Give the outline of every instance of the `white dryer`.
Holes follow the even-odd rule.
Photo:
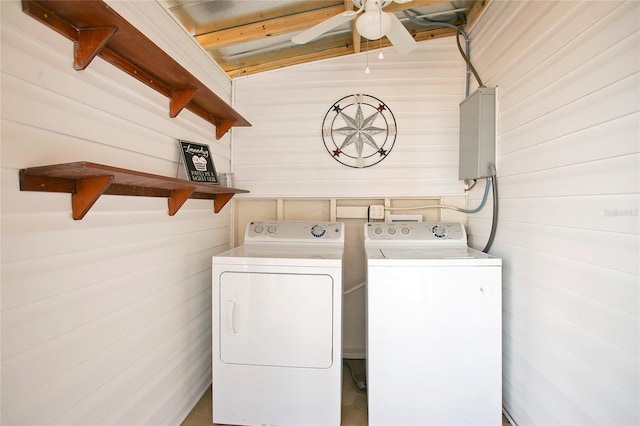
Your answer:
[[[341,324],[344,224],[332,222],[252,222],[247,227],[243,245],[212,257],[213,389],[213,423],[241,425],[340,425],[341,415],[342,364]]]
[[[365,223],[365,245],[367,258],[367,379],[369,425],[500,425],[502,417],[501,400],[502,373],[501,334],[501,260],[468,247],[465,229],[460,223]]]

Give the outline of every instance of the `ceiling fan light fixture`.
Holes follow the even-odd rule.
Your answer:
[[[389,32],[391,25],[391,20],[386,12],[376,11],[367,11],[356,20],[356,28],[361,35],[367,39],[372,40],[376,40],[381,38]]]

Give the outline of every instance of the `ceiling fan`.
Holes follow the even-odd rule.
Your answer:
[[[355,11],[347,11],[326,20],[308,29],[293,37],[292,41],[297,44],[304,44],[318,37],[328,31],[359,16],[356,21],[356,28],[362,36],[370,40],[376,40],[386,36],[399,53],[407,53],[416,48],[417,44],[411,35],[400,21],[393,13],[385,12],[381,9],[393,2],[403,4],[413,0],[352,0],[355,6],[360,8]]]

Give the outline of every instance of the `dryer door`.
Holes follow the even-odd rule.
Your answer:
[[[334,283],[331,275],[317,274],[305,274],[232,272],[228,271],[220,275],[218,316],[220,358],[224,363],[269,366],[317,368],[329,368],[332,364],[333,291]]]

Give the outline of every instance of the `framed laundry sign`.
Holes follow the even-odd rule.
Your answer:
[[[208,145],[182,140],[178,140],[181,153],[180,159],[184,165],[185,171],[189,180],[197,182],[219,184],[218,176],[216,172],[211,153]]]

